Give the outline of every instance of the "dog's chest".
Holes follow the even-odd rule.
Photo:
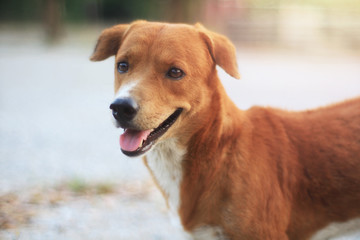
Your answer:
[[[169,207],[172,212],[177,213],[180,203],[180,186],[182,178],[183,173],[182,168],[182,161],[185,154],[186,150],[178,147],[175,139],[171,139],[163,142],[157,144],[157,145],[147,156],[148,165],[157,181],[159,185],[162,189],[168,200]]]
[[[174,138],[165,142],[158,143],[156,147],[152,151],[147,154],[147,162],[149,167],[168,200],[172,223],[182,229],[181,222],[178,213],[180,205],[180,186],[183,175],[182,163],[185,153],[186,155],[186,150],[178,147]],[[227,238],[222,233],[221,228],[208,226],[203,226],[190,233],[184,232],[184,239],[207,240],[222,240]]]

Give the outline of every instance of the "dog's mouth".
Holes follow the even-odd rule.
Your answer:
[[[121,151],[126,155],[132,157],[138,156],[146,152],[151,149],[155,142],[173,125],[180,115],[183,109],[179,108],[173,113],[163,122],[155,129],[143,130],[129,129],[125,129],[124,133],[120,137],[120,143]]]

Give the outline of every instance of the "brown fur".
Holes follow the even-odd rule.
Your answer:
[[[179,147],[186,147],[187,153],[183,162],[183,179],[181,185],[181,204],[179,212],[184,229],[191,231],[204,225],[221,226],[228,239],[273,239],[277,240],[288,239],[296,240],[307,239],[318,230],[335,221],[344,221],[360,216],[360,98],[355,99],[317,110],[300,112],[290,112],[269,108],[254,107],[246,111],[239,110],[228,97],[217,76],[215,67],[216,63],[235,78],[239,78],[236,65],[235,48],[225,37],[211,32],[198,24],[194,26],[174,24],[152,23],[140,21],[127,25],[119,25],[104,31],[101,35],[91,60],[99,61],[115,54],[116,63],[126,58],[134,70],[125,77],[116,73],[115,90],[119,89],[122,84],[141,79],[141,86],[133,91],[139,96],[141,109],[134,122],[142,129],[154,128],[178,107],[184,108],[182,115],[162,138],[166,139],[176,135],[179,140]],[[186,73],[186,78],[175,82],[164,78],[164,73],[172,66],[181,67]]]

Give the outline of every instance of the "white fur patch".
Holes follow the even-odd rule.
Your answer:
[[[171,223],[181,229],[183,230],[178,212],[180,204],[180,186],[183,174],[182,165],[182,161],[187,149],[181,149],[177,144],[177,140],[174,138],[157,143],[147,155],[148,165],[163,191],[167,196],[170,209]],[[191,234],[184,231],[184,239],[205,240],[226,240],[222,232],[221,228],[217,227],[205,226],[194,230]]]
[[[119,88],[115,95],[115,99],[114,101],[119,98],[127,98],[132,97],[131,92],[132,89],[137,86],[138,83],[135,81],[127,84],[125,84]],[[116,121],[114,117],[111,117],[113,123],[116,127],[120,127],[118,121]]]
[[[148,164],[160,186],[168,198],[170,210],[177,212],[180,204],[179,193],[180,195],[180,185],[182,178],[182,163],[183,157],[186,152],[186,149],[181,149],[177,146],[176,139],[170,139],[157,143],[153,148],[147,155]]]
[[[137,81],[134,81],[130,82],[121,86],[118,90],[115,95],[115,99],[120,98],[132,97],[131,96],[131,91],[133,88],[137,86],[138,82]]]
[[[157,181],[160,186],[168,198],[168,205],[169,203],[171,221],[173,225],[183,230],[181,223],[178,213],[178,211],[180,204],[180,183],[181,185],[183,171],[182,170],[182,161],[186,151],[185,149],[180,149],[177,144],[177,140],[173,138],[157,143],[147,155],[148,166],[152,170],[153,174]],[[184,239],[191,239],[188,234],[184,232]]]
[[[227,240],[227,239],[223,233],[222,229],[220,227],[204,226],[205,227],[201,227],[192,232],[193,238],[195,240]]]
[[[360,218],[358,218],[342,223],[333,223],[322,229],[312,236],[311,240],[323,240],[327,239],[332,240],[356,240],[360,239]]]

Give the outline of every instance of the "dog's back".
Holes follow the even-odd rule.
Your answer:
[[[272,109],[254,107],[246,113],[255,127],[253,143],[260,150],[256,154],[265,154],[259,158],[271,160],[273,171],[277,173],[275,181],[279,183],[281,189],[291,203],[291,217],[287,231],[290,239],[301,239],[308,237],[318,229],[322,228],[331,222],[341,222],[360,216],[360,97],[331,106],[314,110],[301,112],[290,112]]]

